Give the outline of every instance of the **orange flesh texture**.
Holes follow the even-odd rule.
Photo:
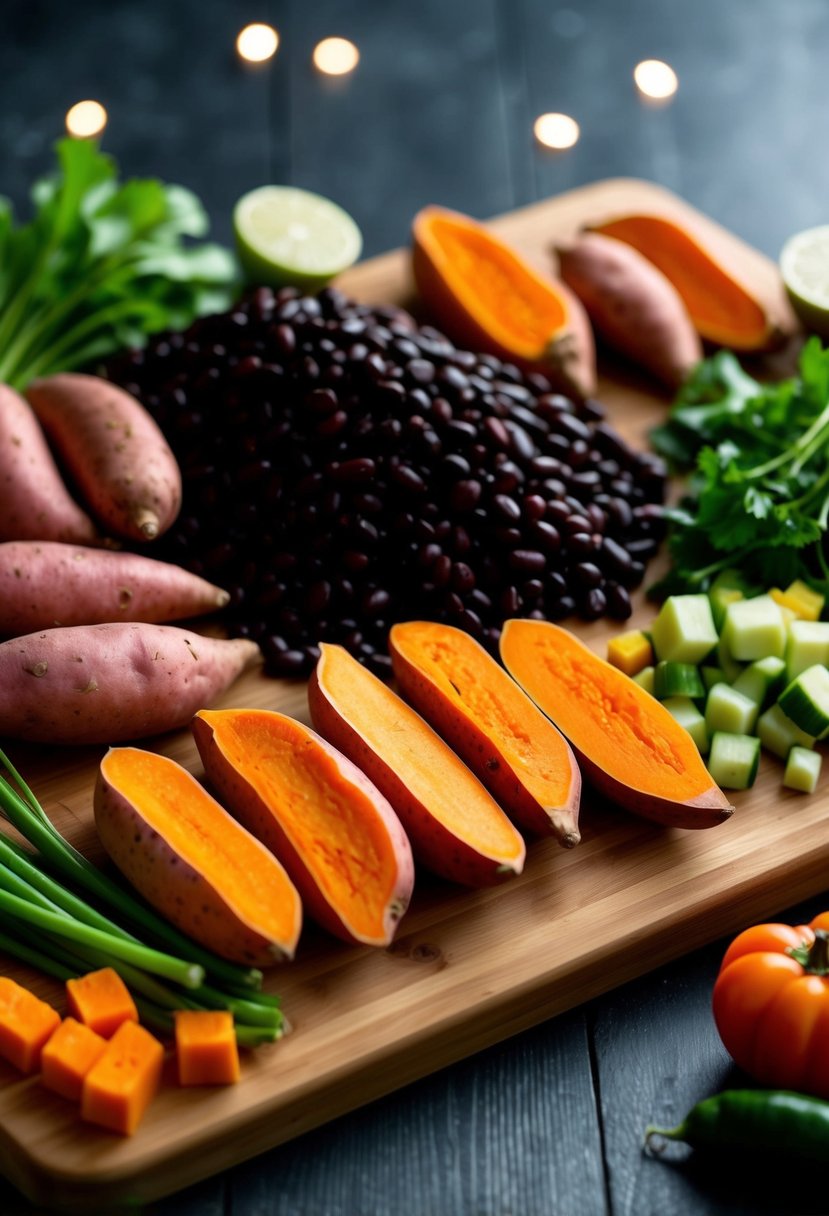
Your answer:
[[[681,803],[709,791],[714,785],[690,736],[654,698],[617,669],[594,654],[565,629],[545,622],[509,621],[502,632],[501,652],[508,669],[575,747],[611,777],[636,790]]]
[[[516,253],[481,226],[466,218],[432,213],[418,220],[417,235],[444,282],[465,311],[503,347],[528,360],[542,360],[551,341],[569,324],[568,308],[552,282],[546,281]]]
[[[179,1082],[184,1086],[203,1084],[211,1085],[236,1083],[240,1076],[240,1065],[232,1014],[228,1011],[178,1010],[175,1014],[175,1035]]]
[[[85,1077],[82,1092],[81,1117],[118,1133],[129,1135],[135,1131],[147,1107],[159,1088],[163,1061],[163,1049],[160,1043],[138,1023],[124,1022],[107,1045],[105,1050]]]
[[[323,646],[318,675],[323,692],[331,699],[337,711],[375,754],[392,770],[414,798],[452,834],[468,843],[484,856],[501,858],[506,865],[524,856],[523,840],[501,809],[471,772],[429,726],[391,690],[340,647]]]
[[[39,1066],[42,1049],[58,1026],[61,1020],[56,1010],[33,993],[8,977],[0,977],[0,1055],[25,1074],[35,1071]]]
[[[349,781],[336,761],[301,724],[280,714],[263,710],[229,710],[216,712],[202,711],[200,716],[213,728],[216,741],[227,760],[247,781],[273,813],[332,906],[347,917],[350,928],[372,937],[385,932],[383,924],[386,907],[394,894],[397,863],[388,834],[366,791]]]
[[[758,303],[682,228],[661,217],[646,216],[623,218],[600,225],[597,230],[633,246],[666,275],[681,296],[699,333],[709,340],[746,349],[759,348],[767,342],[769,329],[767,317]]]
[[[392,628],[392,638],[397,649],[425,675],[460,714],[468,716],[496,747],[509,765],[519,776],[522,784],[543,808],[564,805],[571,794],[572,775],[570,752],[563,738],[507,673],[464,631],[425,622],[414,622]]]
[[[236,914],[248,925],[275,942],[294,941],[298,935],[301,904],[292,883],[273,855],[234,820],[185,769],[163,756],[133,748],[111,749],[102,762],[103,776],[139,811],[143,820],[162,837],[171,850],[210,882]]]
[[[127,1020],[138,1021],[138,1014],[134,1001],[120,976],[111,968],[104,968],[66,982],[67,1001],[71,1013],[82,1023],[104,1038],[110,1038],[122,1022]]]
[[[89,1027],[68,1016],[54,1032],[43,1050],[41,1058],[41,1079],[44,1085],[67,1099],[80,1101],[84,1078],[107,1047],[107,1041]]]

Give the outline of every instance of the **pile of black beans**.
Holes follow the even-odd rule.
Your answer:
[[[363,307],[330,288],[315,296],[258,288],[227,313],[198,320],[187,332],[166,334],[110,362],[103,373],[139,398],[161,425],[182,468],[184,487],[183,512],[168,534],[153,545],[153,553],[205,576],[232,593],[225,617],[230,632],[257,640],[272,674],[305,676],[316,662],[319,641],[339,642],[379,674],[388,675],[387,635],[390,624],[402,619],[434,619],[460,626],[493,650],[505,618],[626,618],[631,613],[630,590],[638,586],[663,534],[664,466],[655,456],[633,451],[605,421],[603,408],[592,400],[578,405],[552,390],[548,380],[488,355],[457,349],[445,336],[399,309]]]

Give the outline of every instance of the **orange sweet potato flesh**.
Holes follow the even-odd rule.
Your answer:
[[[683,300],[696,329],[702,338],[738,351],[764,351],[778,344],[781,336],[764,303],[726,269],[695,235],[667,217],[645,214],[631,214],[590,225],[591,229],[629,244],[650,260],[671,282]]]
[[[582,399],[596,390],[595,350],[590,322],[580,302],[562,282],[539,273],[518,253],[481,224],[463,214],[431,205],[418,212],[413,224],[413,268],[418,290],[431,314],[453,340],[473,350],[486,351],[530,369],[545,372],[560,390]]]
[[[135,1132],[148,1106],[160,1087],[164,1052],[161,1044],[143,1027],[129,1021],[122,1024],[96,1062],[86,1075],[82,1086],[81,1115],[83,1119],[124,1135],[130,1135]]]
[[[388,640],[395,677],[404,696],[457,752],[517,824],[533,834],[554,834],[565,848],[579,843],[578,818],[582,779],[572,750],[563,736],[496,661],[471,636],[458,628],[434,622],[415,621],[394,625]]]
[[[321,925],[347,941],[380,946],[388,945],[411,898],[415,870],[408,838],[389,802],[352,762],[306,726],[280,713],[253,709],[201,710],[191,726],[208,777],[226,807],[280,859],[300,892],[307,912]]]
[[[390,688],[360,665],[343,647],[323,643],[320,658],[309,684],[309,704],[315,729],[360,767],[392,804],[407,832],[416,860],[435,873],[466,886],[480,887],[522,871],[526,851],[522,837],[482,784],[430,726]]]
[[[531,620],[509,620],[502,629],[500,654],[509,672],[571,742],[585,777],[611,800],[633,812],[663,824],[681,828],[706,828],[722,823],[734,810],[708,773],[691,738],[663,706],[626,675],[602,659],[565,628],[551,623]]]
[[[135,1002],[120,975],[109,966],[66,981],[67,1004],[71,1014],[79,1021],[105,1039],[111,1038],[122,1022],[127,1020],[138,1021],[138,1014]]]
[[[11,978],[3,976],[0,980],[0,1055],[22,1072],[31,1073],[38,1069],[43,1048],[60,1023],[60,1016],[54,1008]]]
[[[219,804],[189,772],[165,756],[127,747],[110,749],[100,764],[94,799],[95,823],[101,842],[115,865],[154,907],[187,934],[224,957],[240,963],[265,966],[293,956],[300,933],[302,912],[299,894],[278,860]]]
[[[46,1087],[70,1100],[80,1102],[84,1079],[106,1048],[107,1040],[71,1016],[64,1019],[44,1046],[41,1057],[41,1081]]]
[[[232,1084],[240,1079],[240,1065],[232,1013],[224,1010],[176,1010],[175,1015],[175,1039],[179,1081],[182,1086]]]

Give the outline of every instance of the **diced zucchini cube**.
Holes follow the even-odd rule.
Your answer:
[[[808,668],[816,664],[829,665],[829,622],[819,621],[795,620],[790,623],[788,630],[788,637],[786,653],[786,679],[791,681]]]
[[[708,593],[715,626],[719,632],[723,627],[727,609],[730,604],[744,598],[744,592],[737,587],[718,586],[712,586]]]
[[[793,746],[799,746],[805,749],[814,748],[815,739],[795,725],[785,714],[778,703],[774,703],[758,719],[756,729],[758,737],[765,748],[785,760]]]
[[[711,611],[710,600],[706,594],[672,595],[665,601],[651,627],[652,642],[657,659],[694,664],[700,663],[718,643],[718,637]]]
[[[678,723],[689,733],[701,754],[706,754],[709,747],[709,739],[704,717],[691,699],[685,696],[677,696],[665,699],[663,703]]]
[[[706,692],[717,683],[728,683],[725,673],[720,666],[704,665],[699,669]]]
[[[631,677],[635,675],[648,665],[652,665],[654,657],[651,642],[642,630],[630,630],[609,640],[607,650],[607,658],[610,663]]]
[[[795,580],[784,590],[773,588],[769,593],[777,603],[793,612],[794,616],[799,619],[816,621],[820,618],[825,602],[824,597],[801,580]]]
[[[785,662],[781,658],[770,656],[746,666],[731,686],[737,691],[755,701],[760,708],[764,708],[776,694],[785,676]]]
[[[632,677],[635,683],[636,683],[652,696],[655,695],[654,688],[654,684],[655,668],[650,664]]]
[[[725,676],[726,682],[733,683],[739,676],[744,668],[743,664],[738,662],[731,654],[724,640],[721,638],[717,646],[716,655],[717,662]]]
[[[708,770],[713,780],[722,788],[742,790],[750,788],[755,782],[759,766],[760,750],[760,740],[755,736],[722,732],[716,732],[712,737],[707,764]]]
[[[706,701],[705,720],[709,734],[719,731],[734,734],[749,734],[754,730],[759,712],[758,704],[729,685],[721,683],[711,687]]]
[[[727,609],[722,634],[722,639],[730,654],[739,661],[752,661],[770,656],[783,657],[786,647],[786,626],[781,608],[769,595],[762,595],[749,599],[741,600],[730,604]]]
[[[793,746],[789,753],[783,777],[783,786],[802,792],[813,793],[816,787],[820,775],[822,764],[822,757],[820,753],[797,746]]]
[[[783,711],[792,722],[812,737],[819,737],[829,726],[829,669],[821,664],[816,664],[802,672],[785,688],[778,698],[778,703]]]
[[[699,670],[696,665],[663,660],[656,664],[654,682],[654,695],[660,700],[678,696],[692,698],[704,698],[705,690]]]

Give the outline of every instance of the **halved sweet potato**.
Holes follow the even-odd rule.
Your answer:
[[[278,857],[300,890],[306,910],[318,923],[347,941],[380,946],[388,945],[411,898],[415,870],[410,845],[400,821],[385,797],[350,760],[304,725],[278,712],[254,709],[200,710],[191,726],[208,778],[231,813]]]
[[[457,752],[508,813],[522,827],[535,834],[554,834],[565,848],[579,843],[578,819],[581,777],[573,752],[564,737],[496,661],[470,635],[457,628],[435,622],[414,621],[395,625],[390,632],[389,645],[395,677],[404,696]]]
[[[152,905],[181,930],[224,957],[240,963],[265,966],[293,956],[301,929],[302,909],[298,893],[279,861],[220,805],[187,770],[165,756],[130,747],[111,748],[101,761],[94,797],[95,824],[103,846],[115,865]]]
[[[531,620],[506,621],[499,646],[506,668],[569,740],[589,781],[607,797],[633,812],[666,825],[683,828],[706,828],[722,823],[734,810],[711,778],[692,739],[663,706],[623,673],[602,659],[566,629],[551,623]]]
[[[320,658],[309,685],[309,703],[314,726],[325,738],[357,764],[386,796],[404,824],[416,859],[428,869],[453,881],[476,887],[491,884],[510,874],[521,873],[525,858],[524,840],[482,784],[422,718],[380,680],[364,668],[341,646],[322,644]]]

